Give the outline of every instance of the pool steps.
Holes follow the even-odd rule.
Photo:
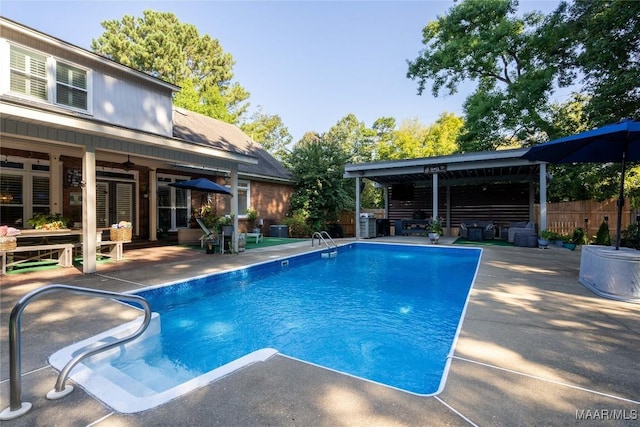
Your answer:
[[[217,380],[254,363],[264,361],[278,353],[275,349],[267,348],[258,350],[194,378],[189,372],[174,368],[174,375],[186,378],[177,385],[165,390],[160,385],[154,390],[154,384],[148,384],[148,379],[158,377],[160,381],[164,375],[156,374],[157,369],[141,362],[134,367],[136,374],[145,376],[146,385],[126,373],[106,362],[100,363],[104,359],[122,352],[141,356],[148,352],[157,352],[160,345],[161,323],[159,313],[153,313],[150,325],[138,340],[113,349],[103,354],[97,355],[78,365],[71,371],[70,378],[85,389],[90,394],[97,398],[116,411],[122,413],[135,413],[157,406]],[[48,361],[55,369],[60,369],[77,353],[99,344],[112,341],[120,336],[125,336],[139,326],[140,320],[138,319],[67,347],[53,354]]]

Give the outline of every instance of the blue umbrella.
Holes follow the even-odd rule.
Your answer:
[[[226,194],[231,195],[231,191],[227,188],[216,183],[206,178],[199,178],[191,180],[185,181],[180,181],[173,183],[167,185],[175,187],[185,189],[196,190],[204,192],[213,193]]]
[[[616,250],[619,249],[620,241],[622,208],[624,204],[624,178],[627,161],[640,161],[640,122],[633,120],[624,120],[617,123],[608,125],[595,129],[555,140],[532,147],[521,157],[528,160],[545,161],[551,163],[621,163],[621,177],[619,197],[617,204],[618,211],[616,241]]]

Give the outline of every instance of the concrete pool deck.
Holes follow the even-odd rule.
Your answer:
[[[63,347],[137,317],[138,312],[111,301],[55,293],[32,303],[24,312],[22,324],[22,400],[34,404],[30,412],[17,419],[2,422],[2,426],[198,426],[211,425],[244,426],[282,425],[293,426],[361,426],[468,425],[491,426],[536,425],[639,425],[640,413],[640,373],[638,362],[640,347],[640,305],[605,299],[592,293],[578,282],[580,253],[560,248],[539,249],[533,248],[486,246],[457,343],[444,390],[434,397],[419,397],[277,355],[267,361],[253,365],[156,408],[133,414],[117,414],[80,388],[61,400],[47,401],[44,396],[54,386],[58,372],[48,365],[48,356]],[[119,292],[182,279],[312,250],[310,241],[247,251],[239,255],[206,255],[204,251],[175,246],[126,250],[124,262],[99,264],[97,274],[83,275],[78,270],[60,268],[44,272],[2,276],[0,291],[0,411],[9,405],[8,356],[8,317],[15,302],[26,293],[41,286],[57,283]],[[368,241],[428,244],[426,237],[387,237]]]

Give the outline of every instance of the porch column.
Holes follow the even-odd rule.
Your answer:
[[[96,167],[95,148],[90,146],[86,146],[83,153],[82,166],[82,220],[83,228],[82,241],[83,273],[96,273],[96,173]]]
[[[355,212],[355,219],[354,223],[355,229],[355,234],[356,240],[359,240],[361,235],[360,226],[360,184],[361,182],[360,177],[357,176],[355,180],[356,188]]]
[[[547,229],[547,183],[546,164],[542,163],[540,166],[539,176],[540,196],[540,231]]]
[[[63,184],[63,175],[62,164],[60,161],[60,155],[58,154],[49,153],[50,167],[50,180],[49,184],[51,213],[59,213],[64,215],[63,208],[63,196],[62,192]]]
[[[149,206],[149,241],[157,241],[157,188],[158,190],[157,181],[157,173],[155,169],[149,169],[149,196],[148,200]]]
[[[438,175],[437,173],[433,173],[432,178],[432,189],[433,193],[432,200],[433,204],[432,215],[433,219],[438,218]]]
[[[451,222],[451,186],[447,184],[446,189],[446,212],[445,216],[446,224],[446,228],[445,226],[447,236],[451,236],[451,230],[450,226]]]
[[[234,165],[230,171],[230,182],[232,195],[231,200],[230,210],[233,217],[233,222],[234,232],[232,238],[232,244],[233,250],[237,252],[238,246],[238,236],[239,232],[238,225],[238,176],[237,165]]]

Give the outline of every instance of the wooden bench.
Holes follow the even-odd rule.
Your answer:
[[[73,243],[61,243],[59,244],[51,244],[35,245],[19,246],[14,249],[0,252],[2,267],[1,273],[4,275],[8,267],[12,267],[23,263],[36,260],[53,259],[52,256],[57,256],[58,265],[62,267],[72,267],[73,263]],[[34,255],[27,254],[27,258],[14,261],[13,254],[22,252],[38,252]]]
[[[102,255],[110,257],[113,261],[121,261],[123,258],[123,243],[128,243],[131,241],[96,241],[97,255]],[[104,245],[108,248],[108,253],[102,253],[101,249]],[[73,245],[77,248],[82,248],[82,241]]]

